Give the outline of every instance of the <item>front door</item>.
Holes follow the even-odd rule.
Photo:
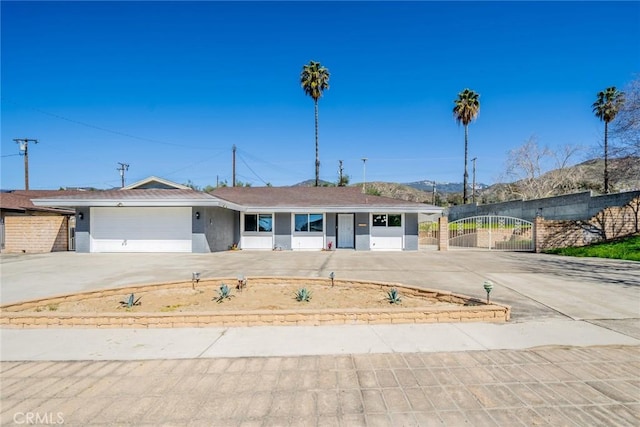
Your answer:
[[[337,246],[337,248],[354,248],[354,214],[338,214]]]

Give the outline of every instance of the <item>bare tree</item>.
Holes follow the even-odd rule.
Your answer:
[[[612,124],[612,137],[613,141],[611,149],[612,156],[617,157],[640,157],[640,74],[625,87],[625,102],[618,113],[615,120]]]
[[[508,185],[510,193],[524,200],[540,198],[563,194],[579,188],[580,177],[575,171],[569,169],[570,161],[580,149],[574,146],[566,145],[557,150],[553,150],[546,146],[542,147],[538,144],[536,138],[533,136],[520,147],[509,151],[507,159],[506,170],[507,177],[514,182]]]

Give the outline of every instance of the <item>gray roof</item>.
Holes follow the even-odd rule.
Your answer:
[[[32,199],[35,206],[74,207],[89,207],[128,206],[132,207],[171,206],[214,206],[247,212],[342,212],[346,213],[357,212],[395,212],[440,213],[442,208],[426,204],[366,194],[356,187],[222,187],[210,193],[206,193],[189,189],[123,189],[100,191],[83,191],[79,193]]]
[[[190,189],[120,189],[116,190],[96,191],[86,191],[81,193],[51,198],[47,197],[32,199],[35,206],[68,206],[72,207],[91,206],[219,206],[221,201],[208,194]]]
[[[366,194],[358,187],[222,187],[210,193],[216,197],[244,207],[246,211],[266,211],[283,212],[307,211],[311,209],[324,212],[369,212],[374,211],[439,213],[443,208],[431,205],[391,198]]]

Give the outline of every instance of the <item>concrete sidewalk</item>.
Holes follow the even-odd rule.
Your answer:
[[[204,277],[276,275],[326,277],[331,270],[341,278],[399,282],[483,297],[482,281],[489,279],[496,283],[491,299],[512,306],[512,321],[505,324],[468,323],[446,324],[369,325],[148,329],[0,329],[0,394],[1,402],[0,425],[24,425],[31,421],[72,426],[365,426],[596,426],[640,426],[640,265],[621,261],[565,258],[542,255],[468,251],[412,253],[271,253],[232,252],[217,254],[55,254],[0,257],[2,303],[70,292],[143,283],[190,279],[191,271],[201,271]]]
[[[332,270],[340,278],[383,280],[452,291],[476,297],[484,297],[483,281],[489,279],[495,282],[492,300],[512,305],[512,321],[506,324],[465,324],[228,328],[145,330],[94,329],[2,330],[0,357],[4,360],[85,360],[271,356],[452,351],[498,349],[521,349],[552,345],[584,346],[597,345],[640,345],[640,264],[615,260],[581,259],[534,254],[479,251],[420,252],[251,252],[239,251],[210,254],[85,254],[63,253],[0,257],[2,280],[1,286],[3,303],[61,293],[134,284],[190,279],[191,271],[201,271],[203,277],[235,276],[240,272],[248,277],[261,275],[325,277]]]
[[[441,352],[473,350],[525,349],[546,346],[577,346],[640,345],[640,340],[584,321],[547,320],[522,323],[500,324],[474,323],[369,325],[202,328],[148,329],[4,329],[1,334],[1,360],[6,361],[33,360],[123,360],[293,356],[387,353]]]

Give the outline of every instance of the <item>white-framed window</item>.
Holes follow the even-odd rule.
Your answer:
[[[273,231],[273,218],[272,214],[244,214],[244,231],[247,232],[269,232],[269,233]]]
[[[402,227],[402,214],[372,214],[372,227]]]
[[[324,215],[319,213],[306,213],[304,214],[294,214],[294,230],[296,233],[313,232],[324,232]]]

